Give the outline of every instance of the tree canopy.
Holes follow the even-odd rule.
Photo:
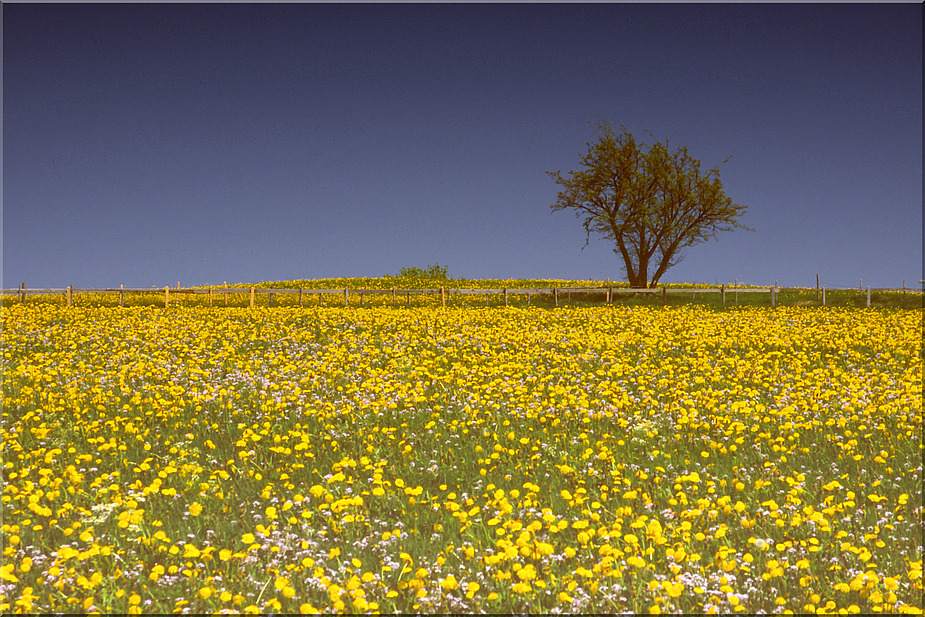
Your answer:
[[[668,143],[655,142],[650,146],[639,142],[623,126],[618,134],[608,122],[598,124],[598,138],[580,158],[582,169],[563,175],[558,171],[546,171],[562,187],[551,211],[573,210],[578,218],[584,217],[583,226],[587,233],[586,246],[593,232],[615,242],[614,253],[621,257],[630,286],[634,288],[654,287],[667,270],[681,261],[684,249],[714,237],[720,232],[746,227],[737,221],[747,210],[746,206],[735,204],[724,192],[717,166],[702,175],[700,161],[688,155],[686,146],[671,150]]]

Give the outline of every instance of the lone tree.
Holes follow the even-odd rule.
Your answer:
[[[667,141],[663,144],[656,141],[650,148],[640,143],[623,127],[618,135],[608,122],[598,124],[599,137],[595,143],[588,143],[588,153],[581,156],[582,169],[564,176],[558,171],[546,171],[562,188],[551,211],[574,210],[577,217],[584,217],[583,225],[587,233],[586,247],[592,231],[616,242],[614,253],[622,257],[630,288],[655,287],[666,271],[681,261],[684,248],[709,240],[720,232],[746,227],[736,220],[747,211],[746,206],[735,204],[725,195],[717,166],[702,176],[699,161],[689,156],[684,146],[670,152]]]

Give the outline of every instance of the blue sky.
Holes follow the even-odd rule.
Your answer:
[[[817,272],[824,286],[915,286],[922,275],[922,5],[888,5],[515,4],[511,5],[4,4],[3,10],[3,286],[162,286],[380,275],[439,262],[458,278],[622,279],[621,262],[608,242],[593,238],[587,248],[580,220],[551,210],[558,188],[544,171],[576,169],[599,119],[682,146],[709,168],[732,156],[720,171],[728,197],[750,208],[741,221],[755,232],[737,231],[691,249],[662,281],[814,286]]]

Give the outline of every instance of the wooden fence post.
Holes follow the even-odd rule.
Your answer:
[[[667,306],[667,287],[663,286],[662,294],[663,306]]]
[[[120,307],[124,308],[124,284],[120,284]]]
[[[209,288],[209,308],[213,308],[213,290],[211,286]]]
[[[21,303],[25,304],[25,296],[26,298],[25,289],[25,283],[23,282],[20,287],[20,295]]]
[[[168,308],[169,302],[169,286],[165,286],[164,291],[165,289],[165,309]]]
[[[391,291],[392,299],[392,307],[395,308],[396,304],[396,298],[395,287],[393,286]]]
[[[299,290],[299,298],[298,303],[299,301],[299,307],[302,308],[303,304],[303,289],[300,285]]]
[[[406,306],[410,307],[410,291],[407,291],[406,294]]]
[[[825,307],[826,305],[826,290],[824,286],[822,289],[822,306]]]
[[[67,289],[67,304],[68,306],[72,306],[73,285],[71,283]]]
[[[555,307],[558,307],[558,292],[557,288],[553,288],[553,292],[554,304]],[[486,297],[487,299],[487,294]]]
[[[250,290],[250,308],[253,308],[255,304],[255,289],[253,286]]]
[[[344,291],[344,305],[345,307],[348,306],[348,288],[345,288]]]
[[[725,286],[724,283],[721,287],[722,306],[725,306],[725,298],[726,294],[725,290]]]
[[[224,304],[227,308],[227,301],[228,303],[227,296],[227,280],[226,282],[225,280],[223,289],[224,289],[223,295],[224,297]]]
[[[320,291],[318,294],[319,300],[319,307],[321,307],[323,303],[323,295]]]
[[[868,285],[867,289],[866,300],[866,307],[870,309],[871,303],[871,297],[870,288]]]
[[[442,308],[445,308],[446,306],[445,288],[441,286],[440,290],[441,298],[441,302]]]
[[[507,290],[505,287],[503,290],[505,306],[508,306],[508,297]]]

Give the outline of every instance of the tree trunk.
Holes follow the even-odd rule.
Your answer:
[[[643,262],[638,265],[639,266],[637,274],[637,284],[631,285],[634,288],[648,288],[648,282],[647,263]]]

